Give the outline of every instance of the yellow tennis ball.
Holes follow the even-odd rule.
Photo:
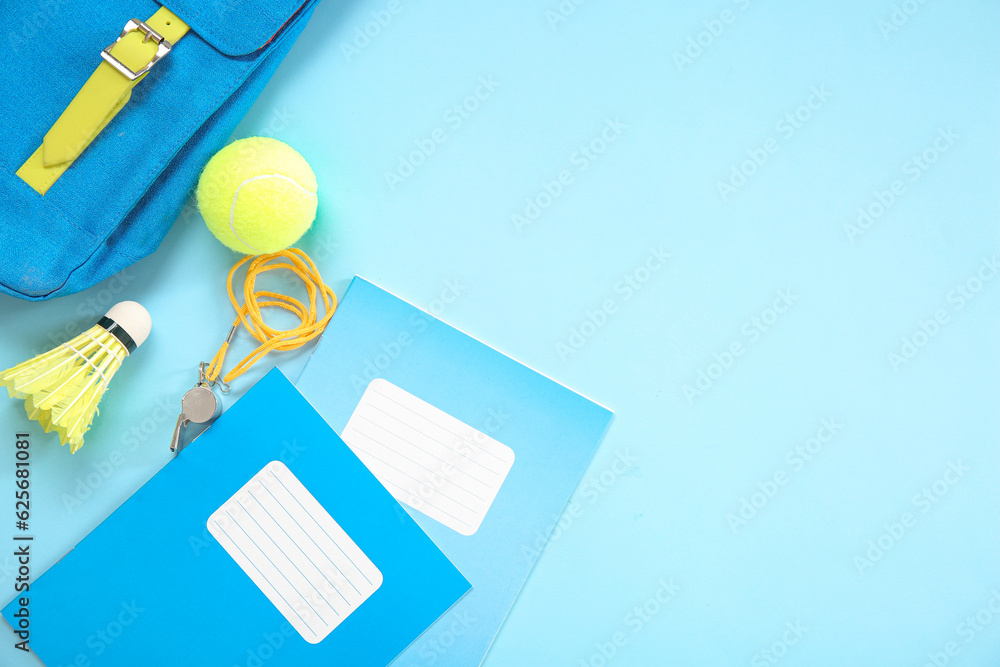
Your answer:
[[[201,174],[196,191],[198,206],[209,229],[223,244],[240,253],[255,255],[272,253],[290,247],[308,230],[317,214],[317,184],[315,175],[306,160],[295,150],[281,141],[264,137],[251,137],[236,141],[221,150],[212,157]]]

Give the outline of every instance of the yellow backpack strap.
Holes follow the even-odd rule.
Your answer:
[[[132,89],[158,60],[167,54],[175,43],[189,31],[189,26],[164,6],[145,22],[134,19],[129,21],[116,41],[101,52],[103,60],[44,137],[43,143],[19,169],[16,174],[42,196],[103,129],[128,101]]]

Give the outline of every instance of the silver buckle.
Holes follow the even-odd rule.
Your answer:
[[[130,19],[126,24],[117,39],[100,53],[102,58],[130,80],[134,81],[149,71],[151,67],[170,51],[172,47],[162,36],[143,22],[137,19]],[[157,50],[148,64],[135,72],[111,54],[110,50],[129,33],[138,30],[145,34],[143,42],[148,42],[151,38],[157,45]]]

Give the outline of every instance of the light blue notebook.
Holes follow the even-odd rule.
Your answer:
[[[307,665],[385,666],[469,589],[469,584],[276,368],[263,378],[203,434],[30,587],[31,648],[48,666],[75,665],[150,667],[257,665],[301,667]],[[2,612],[14,626],[17,599]]]
[[[612,417],[611,412],[356,276],[299,380],[298,388],[474,586],[472,591],[393,663],[397,665],[479,665],[553,527],[590,462]]]

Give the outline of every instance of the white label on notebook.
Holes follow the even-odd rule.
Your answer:
[[[207,524],[210,532],[251,579],[307,642],[315,644],[321,641],[368,598],[382,583],[382,574],[370,560],[284,464],[273,460],[210,516]]]
[[[342,438],[395,498],[464,535],[475,534],[513,464],[515,456],[510,448],[383,379],[376,379],[370,383],[344,430]]]

